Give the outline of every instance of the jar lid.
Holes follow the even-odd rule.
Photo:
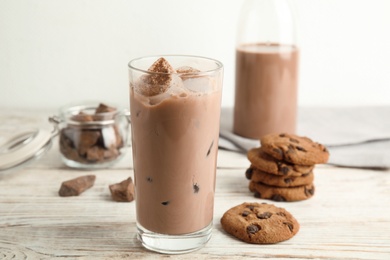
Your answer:
[[[22,166],[31,161],[38,158],[43,154],[49,149],[51,145],[52,135],[50,131],[43,129],[32,128],[26,129],[20,129],[11,128],[7,129],[2,129],[0,137],[0,173],[13,169],[17,167]]]

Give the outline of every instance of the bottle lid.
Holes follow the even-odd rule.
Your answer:
[[[44,154],[51,146],[52,135],[50,131],[43,129],[36,128],[20,129],[16,128],[12,128],[0,129],[0,173],[23,166]]]

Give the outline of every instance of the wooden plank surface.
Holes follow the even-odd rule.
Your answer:
[[[241,242],[229,236],[222,230],[219,221],[225,211],[231,207],[246,201],[263,201],[254,198],[247,188],[248,182],[243,175],[244,169],[218,169],[215,205],[213,237],[205,248],[190,254],[181,256],[181,258],[203,258],[210,257],[231,259],[240,257],[293,258],[390,259],[390,172],[333,168],[321,166],[316,169],[316,193],[314,197],[306,201],[290,203],[273,202],[290,211],[301,224],[301,229],[295,237],[285,242],[273,245],[252,245]],[[90,172],[70,170],[64,168],[48,169],[31,167],[0,178],[0,258],[9,259],[22,259],[26,257],[45,259],[69,257],[99,259],[130,257],[164,257],[144,250],[135,238],[135,203],[119,203],[111,201],[107,185],[120,181],[133,174],[132,169],[117,169],[94,171],[97,177],[95,186],[78,197],[62,198],[57,195],[61,182]]]
[[[339,168],[320,165],[315,168],[316,194],[309,200],[291,203],[283,202],[273,202],[254,198],[248,189],[248,181],[243,175],[249,164],[244,155],[220,150],[218,164],[213,237],[205,247],[193,253],[177,256],[169,256],[158,254],[145,250],[136,239],[135,214],[135,203],[119,203],[111,200],[108,185],[122,180],[133,175],[130,152],[114,168],[94,171],[79,171],[65,168],[60,159],[56,142],[53,147],[43,158],[25,168],[6,174],[0,174],[0,259],[141,259],[171,258],[186,259],[233,259],[262,258],[285,259],[289,258],[308,259],[390,259],[390,171],[381,171]],[[219,222],[224,212],[230,208],[243,202],[268,202],[287,209],[296,217],[301,226],[299,233],[290,240],[272,245],[253,245],[242,242],[225,233]],[[94,187],[77,197],[62,198],[57,195],[62,181],[92,173],[97,176]]]

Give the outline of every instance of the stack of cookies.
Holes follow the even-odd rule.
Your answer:
[[[313,196],[315,191],[313,170],[316,164],[327,163],[330,154],[324,145],[317,143],[306,137],[302,137],[290,134],[270,134],[261,138],[261,147],[252,149],[246,154],[252,165],[247,169],[246,174],[247,179],[251,180],[249,186],[250,191],[254,193],[255,197],[277,201],[298,201],[307,199]]]

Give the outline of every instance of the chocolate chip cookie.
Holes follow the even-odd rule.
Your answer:
[[[313,169],[315,165],[301,165],[293,164],[276,159],[272,157],[263,151],[262,148],[255,148],[248,151],[247,156],[248,160],[257,168],[265,172],[274,174],[278,175],[291,176],[301,176],[310,173]]]
[[[234,207],[225,212],[221,220],[221,225],[226,232],[245,242],[257,244],[269,244],[276,243],[290,239],[299,231],[300,226],[296,219],[286,210],[271,204],[247,203],[242,204]]]
[[[311,165],[325,163],[327,162],[329,157],[329,153],[326,147],[319,143],[313,142],[310,138],[306,137],[301,137],[296,135],[290,134],[283,134],[271,134],[264,136],[260,139],[261,143],[261,149],[266,153],[277,159],[289,162],[293,164],[302,165]]]
[[[261,182],[268,185],[280,187],[293,187],[311,184],[314,180],[314,176],[313,172],[299,176],[283,176],[271,174],[267,173],[255,168],[251,168],[253,169],[248,169],[247,172],[252,172],[250,178],[246,177],[249,179],[255,182]]]
[[[299,186],[295,187],[280,187],[267,185],[263,183],[251,181],[249,184],[249,191],[254,192],[254,196],[258,198],[274,200],[275,201],[288,201],[286,202],[305,200],[313,196],[315,191],[315,187],[313,183],[306,185]]]

